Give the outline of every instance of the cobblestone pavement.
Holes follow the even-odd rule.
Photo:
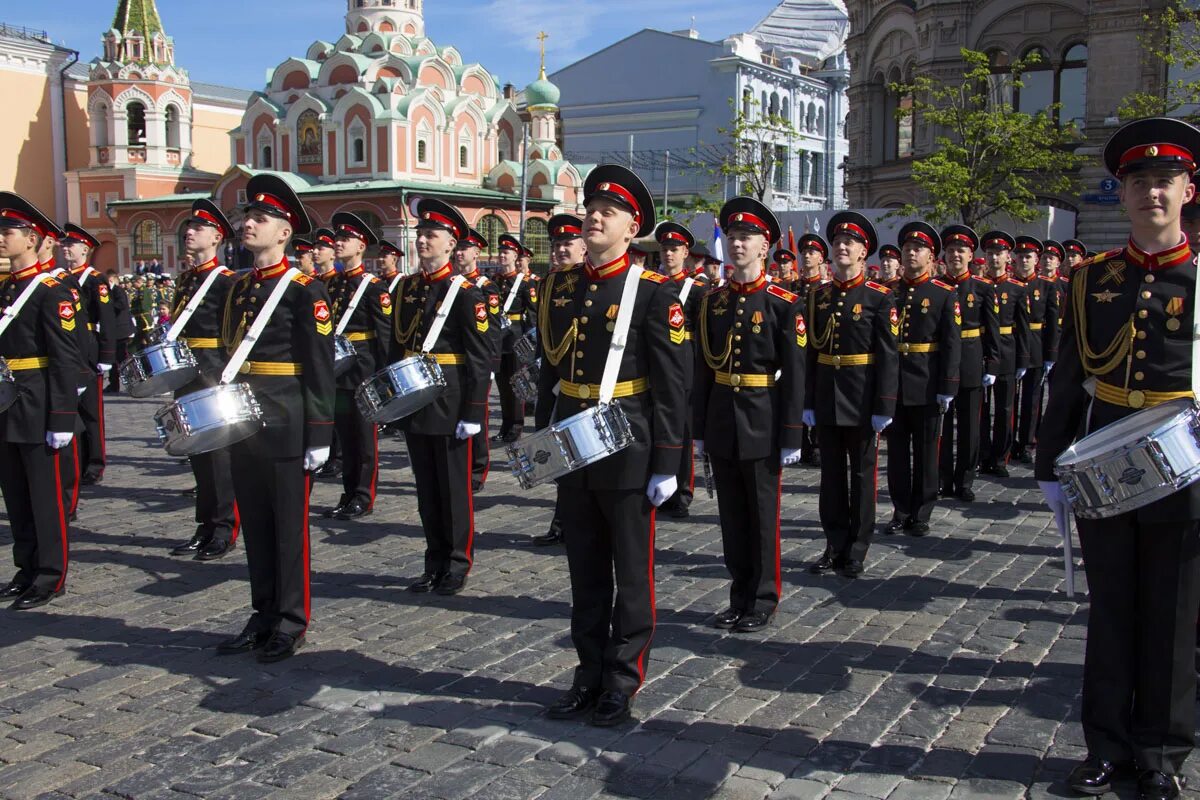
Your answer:
[[[386,441],[378,511],[361,522],[313,522],[313,624],[306,649],[289,661],[263,667],[247,656],[217,657],[212,645],[239,630],[248,615],[249,595],[243,551],[207,565],[167,555],[192,530],[186,466],[162,453],[150,436],[155,402],[115,398],[108,403],[110,465],[102,486],[86,488],[72,542],[69,594],[42,611],[0,613],[0,794],[7,798],[53,797],[206,798],[309,797],[581,800],[589,797],[906,799],[1065,797],[1061,779],[1083,751],[1078,716],[1085,606],[1066,600],[1056,535],[1026,468],[1002,485],[982,480],[976,504],[944,503],[928,538],[878,536],[861,580],[811,576],[805,568],[824,546],[817,518],[817,470],[799,467],[786,472],[783,536],[784,599],[774,625],[759,635],[724,634],[704,624],[728,597],[714,503],[700,491],[689,521],[660,520],[656,552],[658,625],[647,683],[635,701],[636,722],[610,730],[545,719],[541,708],[569,686],[575,657],[568,638],[569,586],[563,550],[529,548],[527,538],[545,531],[552,511],[552,489],[523,493],[499,463],[476,504],[476,562],[467,591],[454,598],[409,595],[401,587],[420,572],[423,541],[402,442]],[[313,492],[316,510],[335,502],[340,487],[324,481]],[[881,491],[880,522],[891,512]]]

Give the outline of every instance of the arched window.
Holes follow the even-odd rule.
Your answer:
[[[90,128],[92,132],[95,146],[100,147],[106,147],[110,145],[109,132],[109,110],[107,105],[100,105],[93,111],[90,123]]]
[[[145,110],[144,104],[139,101],[133,101],[126,106],[127,126],[128,137],[127,141],[129,146],[141,146],[145,144],[146,137]]]
[[[778,116],[779,112],[779,96],[777,92],[772,92],[769,99],[769,108],[768,112],[771,117]]]
[[[459,167],[461,170],[465,170],[469,169],[469,147],[465,144],[460,144],[459,149]]]
[[[887,117],[887,100],[888,94],[883,73],[876,73],[869,86],[869,114],[866,129],[870,134],[870,163],[877,165],[882,163],[885,159],[886,148],[885,143],[886,137],[885,132],[891,129]]]
[[[1087,45],[1082,43],[1071,46],[1066,52],[1058,75],[1057,100],[1062,104],[1059,113],[1060,124],[1066,126],[1072,125],[1079,129],[1083,127],[1086,110],[1087,68]]]
[[[162,257],[162,246],[161,227],[157,221],[152,219],[145,219],[134,226],[133,259],[142,260]]]
[[[488,243],[488,252],[493,254],[497,249],[499,236],[508,232],[507,226],[503,219],[499,216],[494,214],[489,214],[480,219],[476,227]]]
[[[428,145],[426,139],[420,139],[417,143],[417,162],[421,165],[428,165]]]
[[[805,121],[805,130],[809,132],[813,131],[815,126],[816,112],[816,107],[814,103],[810,102],[807,106],[807,109]]]
[[[180,113],[178,108],[174,105],[168,105],[165,114],[165,139],[167,148],[177,149],[181,147]]]
[[[550,245],[546,221],[536,217],[530,217],[525,220],[523,243],[534,252],[530,268],[549,264]]]
[[[792,123],[789,98],[785,96],[782,100],[781,105],[781,116],[788,126],[792,126]]]
[[[820,134],[825,134],[825,110],[823,106],[817,108],[816,126],[815,131]]]
[[[367,162],[366,145],[366,130],[360,119],[355,119],[348,129],[349,145],[348,160],[349,166],[358,167],[365,166]]]
[[[900,124],[896,117],[896,113],[899,107],[899,96],[888,88],[891,84],[900,82],[901,78],[898,68],[893,68],[889,74],[884,89],[885,95],[883,107],[885,112],[881,121],[885,132],[884,138],[883,161],[890,161],[897,157],[898,150],[897,146]]]
[[[365,162],[365,144],[363,138],[359,137],[356,137],[353,142],[353,150],[352,157],[355,164],[361,164]]]
[[[1047,109],[1054,101],[1055,79],[1054,70],[1047,51],[1039,47],[1034,47],[1027,51],[1022,59],[1027,61],[1026,70],[1021,77],[1022,86],[1015,91],[1016,111],[1031,114]]]
[[[762,117],[768,113],[769,103],[767,91],[763,90],[761,93],[759,109],[758,110],[758,116]]]

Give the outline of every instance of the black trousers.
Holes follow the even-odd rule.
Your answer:
[[[128,355],[128,346],[131,340],[130,338],[116,339],[115,350],[115,355],[113,367],[109,374],[108,385],[107,389],[112,392],[119,392],[121,387],[119,366],[124,362]]]
[[[1194,658],[1197,614],[1200,609],[1200,577],[1197,572],[1200,549],[1200,522],[1190,520],[1139,525],[1133,512],[1103,520],[1077,520],[1088,579],[1090,605],[1084,665],[1081,721],[1089,754],[1116,762],[1134,760],[1139,768],[1178,775],[1194,745],[1196,682]]]
[[[571,634],[580,662],[573,681],[576,686],[618,691],[632,697],[644,681],[655,624],[654,564],[655,512],[643,490],[596,490],[559,486],[559,503],[571,581],[572,601]]]
[[[765,459],[745,460],[727,460],[709,453],[717,495],[724,559],[732,579],[730,590],[730,606],[745,613],[774,613],[781,597],[780,540],[780,508],[782,473],[778,454]]]
[[[972,488],[978,469],[981,432],[981,408],[983,393],[982,387],[960,388],[950,410],[943,416],[938,467],[940,485],[956,493]]]
[[[425,572],[432,575],[447,573],[458,575],[468,575],[473,562],[473,496],[470,471],[472,443],[470,439],[461,440],[451,435],[427,435],[408,432],[406,436],[408,453],[416,484],[419,513],[426,538]]]
[[[802,463],[811,462],[817,450],[817,432],[815,426],[802,426],[801,459]]]
[[[1041,416],[1043,394],[1044,366],[1039,366],[1028,369],[1020,382],[1019,393],[1019,406],[1017,410],[1016,445],[1018,449],[1027,449],[1036,445],[1037,429]]]
[[[667,501],[664,505],[674,505],[685,509],[689,507],[694,497],[695,476],[694,453],[693,441],[691,437],[690,423],[685,422],[684,438],[682,448],[680,463],[677,473],[677,490]]]
[[[489,413],[485,412],[479,433],[472,437],[472,450],[471,469],[472,479],[480,484],[480,489],[485,484],[490,470],[490,450]],[[488,396],[485,402],[485,407],[490,409],[490,393],[491,389],[489,384]]]
[[[519,434],[523,427],[525,417],[524,402],[517,399],[511,383],[513,377],[519,366],[516,356],[510,351],[500,356],[496,379],[502,414],[501,435],[505,435],[515,432]]]
[[[335,397],[335,426],[336,437],[341,443],[343,493],[339,505],[356,500],[369,508],[373,507],[377,489],[379,460],[378,453],[378,427],[364,418],[356,403],[354,391],[338,388]]]
[[[1002,464],[1007,464],[1012,447],[1016,382],[1015,375],[1002,375],[997,377],[990,391],[985,390],[983,420],[981,430],[981,461],[986,466],[992,467]]]
[[[79,461],[81,474],[97,478],[102,477],[106,463],[106,454],[103,390],[103,376],[99,375],[88,382],[84,392],[79,398],[79,412],[84,428],[79,444]]]
[[[70,444],[60,451],[60,474],[64,506],[70,516],[76,514],[79,498],[79,481],[81,469],[80,456],[80,444],[81,434],[77,432]],[[78,429],[78,420],[75,425]]]
[[[253,615],[248,626],[261,631],[274,630],[296,636],[306,632],[310,618],[310,576],[309,499],[312,477],[303,468],[303,457],[270,459],[257,456],[241,442],[231,448],[232,471],[250,577]]]
[[[0,442],[0,492],[3,496],[14,540],[13,553],[17,573],[14,580],[41,588],[59,590],[64,586],[68,567],[68,512],[64,502],[61,474],[64,454],[43,444],[20,444]]]
[[[887,475],[888,486],[895,517],[928,523],[937,500],[938,458],[938,435],[942,416],[938,405],[914,406],[897,405],[895,418],[885,432],[888,448]]]
[[[196,484],[195,520],[198,524],[196,535],[211,540],[229,542],[236,542],[240,528],[238,508],[235,497],[231,458],[229,449],[223,448],[211,452],[190,456],[189,460]]]
[[[871,541],[876,512],[878,437],[869,426],[838,426],[817,424],[817,431],[821,460],[821,474],[819,516],[826,536],[828,552],[836,558],[864,560]]]

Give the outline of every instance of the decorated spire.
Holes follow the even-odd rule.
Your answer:
[[[156,33],[166,35],[154,0],[119,0],[113,22],[112,28],[125,35],[135,31],[148,39]]]
[[[119,0],[111,28],[105,35],[105,59],[111,61],[168,66],[174,64],[174,53],[173,40],[165,33],[155,0]]]
[[[545,61],[545,41],[550,35],[544,31],[539,31],[538,38],[540,46],[540,63],[539,80],[546,80]]]

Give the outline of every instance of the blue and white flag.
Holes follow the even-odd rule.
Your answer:
[[[724,265],[724,251],[722,234],[718,223],[714,219],[713,239],[710,249],[711,255]]]

